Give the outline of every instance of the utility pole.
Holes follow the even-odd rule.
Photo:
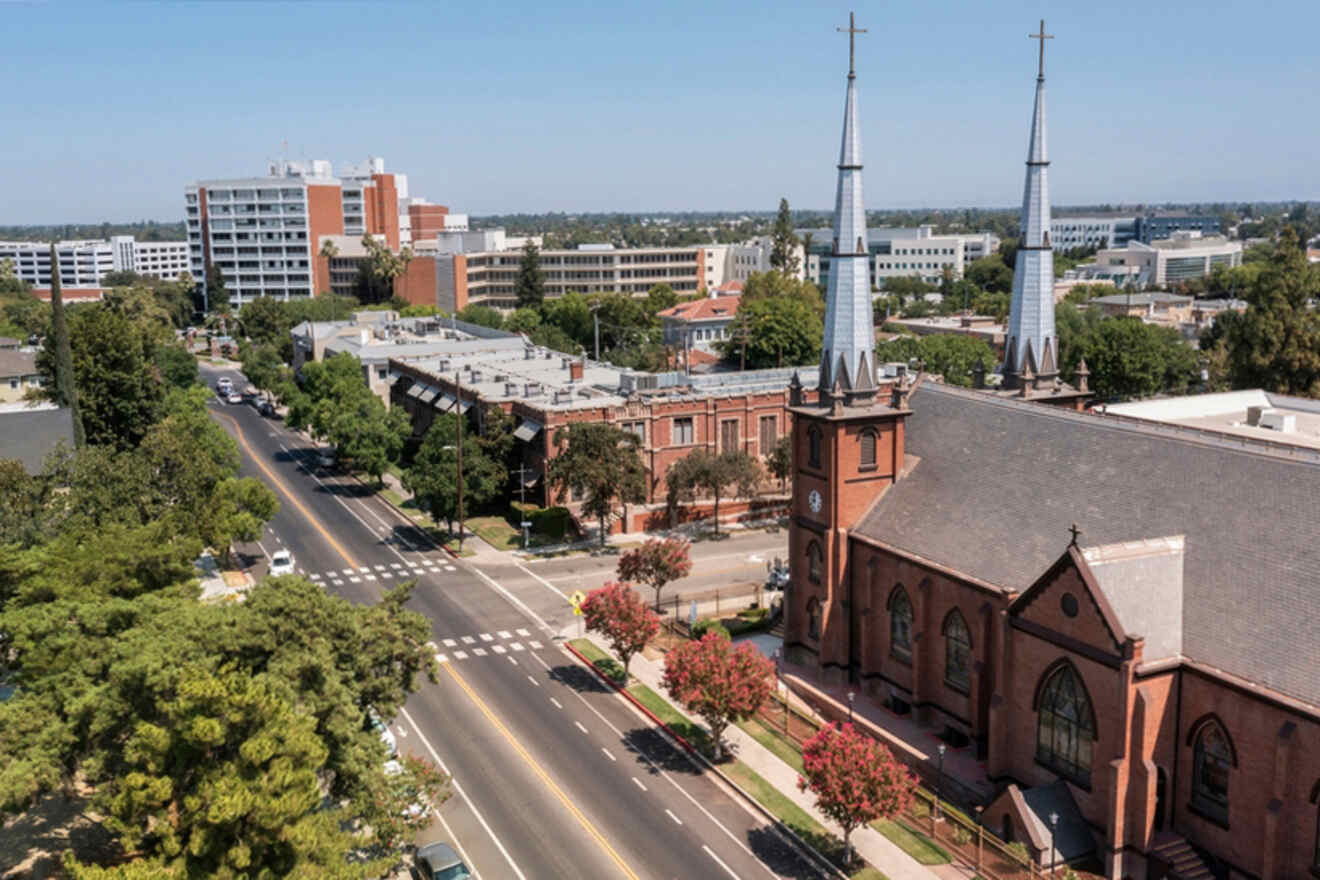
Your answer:
[[[456,371],[455,382],[457,426],[457,507],[459,528],[458,541],[458,551],[461,556],[463,546],[464,530],[463,489],[462,452],[463,432],[463,414],[460,379],[461,374]]]
[[[593,307],[592,311],[594,331],[594,358],[598,363],[600,360],[600,341],[598,307]]]
[[[521,465],[516,471],[518,475],[520,499],[520,529],[522,533],[522,544],[524,551],[529,547],[529,530],[532,523],[526,519],[525,502],[526,474],[536,472]]]

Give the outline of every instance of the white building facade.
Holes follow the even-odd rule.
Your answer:
[[[62,287],[90,288],[102,286],[104,276],[111,272],[132,271],[144,276],[172,280],[191,269],[187,242],[136,242],[132,236],[115,236],[108,240],[85,240],[61,241],[56,243]],[[50,244],[45,242],[0,242],[0,260],[12,260],[19,279],[38,287],[49,287],[51,283]]]

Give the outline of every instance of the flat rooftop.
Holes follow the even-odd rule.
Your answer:
[[[1274,394],[1258,389],[1169,398],[1106,406],[1100,411],[1106,415],[1174,425],[1258,441],[1320,450],[1320,401]],[[1272,418],[1260,414],[1267,412],[1274,413]]]

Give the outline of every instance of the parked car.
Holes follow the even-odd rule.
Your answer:
[[[397,742],[395,736],[388,726],[372,711],[368,716],[372,727],[378,734],[382,741],[387,747],[388,753],[391,758],[396,757],[398,753]]]
[[[319,467],[326,469],[332,469],[336,464],[337,457],[334,448],[318,450],[316,462]]]
[[[273,417],[275,414],[275,409],[273,404],[268,400],[261,400],[257,405],[257,407],[259,414],[265,417]]]
[[[240,404],[244,401],[242,396],[237,390],[230,390],[225,399],[230,404]]]
[[[453,849],[446,843],[436,842],[421,848],[417,853],[417,866],[426,880],[467,880],[473,875]]]
[[[770,568],[765,586],[765,590],[774,592],[785,590],[789,582],[789,569],[787,565],[778,564]]]
[[[233,390],[232,385],[232,381],[227,377],[221,377],[216,384],[216,390],[222,395],[228,395]]]
[[[287,550],[278,550],[272,555],[269,572],[271,576],[288,575],[295,572],[293,555]]]

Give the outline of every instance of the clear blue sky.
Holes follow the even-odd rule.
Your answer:
[[[705,2],[285,3],[0,4],[6,36],[0,72],[0,224],[180,218],[183,186],[194,179],[259,173],[287,138],[290,154],[344,161],[379,155],[410,178],[411,192],[468,213],[773,209],[782,194],[797,208],[831,206],[847,58],[846,5]],[[858,4],[858,67],[869,207],[1008,206],[1019,202],[1037,46],[1026,38],[1043,14],[1055,38],[1046,49],[1054,203],[1320,198],[1319,4],[1313,0],[1253,3],[1179,0],[1046,3],[926,1]]]

